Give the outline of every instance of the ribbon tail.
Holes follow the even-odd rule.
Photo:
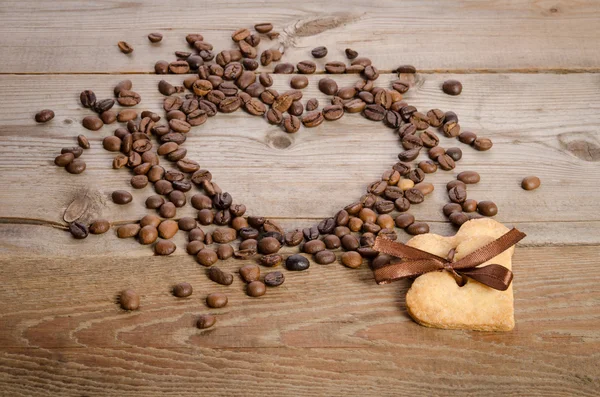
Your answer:
[[[509,269],[497,264],[492,264],[477,268],[465,269],[458,271],[459,274],[469,277],[485,285],[500,291],[504,291],[508,289],[513,279],[513,274]]]
[[[400,262],[391,263],[385,266],[374,269],[375,280],[377,284],[386,284],[396,280],[407,278],[413,278],[429,272],[443,269],[443,266],[438,262],[434,260],[422,259],[411,260]]]

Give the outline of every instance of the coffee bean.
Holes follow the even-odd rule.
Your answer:
[[[404,149],[408,150],[411,149],[420,148],[424,145],[423,144],[422,140],[416,135],[406,135],[402,138],[401,143]]]
[[[107,220],[101,219],[97,220],[96,220],[90,225],[89,229],[89,233],[96,234],[102,234],[107,232],[110,228],[110,224]]]
[[[418,204],[424,201],[424,194],[419,189],[415,188],[407,189],[404,193],[405,198],[412,204]]]
[[[314,257],[315,262],[322,265],[329,264],[335,262],[336,258],[336,255],[332,252],[327,250],[323,250],[315,254]]]
[[[432,109],[427,112],[427,116],[429,125],[436,128],[442,126],[444,122],[445,118],[445,113],[439,109]]]
[[[131,193],[128,192],[124,190],[115,190],[117,191],[113,191],[111,196],[114,203],[121,205],[127,204],[131,202],[133,197],[132,197]]]
[[[458,137],[459,141],[462,143],[470,145],[477,139],[477,135],[473,132],[465,131],[466,132],[461,132]]]
[[[295,254],[290,256],[286,259],[286,268],[291,271],[302,271],[307,269],[310,267],[310,263],[307,258],[299,254]]]
[[[277,239],[273,237],[263,237],[258,243],[257,247],[259,252],[266,255],[275,253],[279,251],[281,247],[281,243]]]
[[[521,186],[524,190],[532,190],[536,189],[540,186],[541,182],[539,178],[535,176],[529,176],[522,179]]]
[[[187,244],[186,249],[187,253],[191,255],[197,255],[199,251],[205,248],[205,244],[201,241],[195,240]]]
[[[213,266],[207,269],[207,274],[209,278],[213,281],[222,285],[231,285],[233,282],[233,274],[226,272],[215,266]],[[203,249],[198,255],[204,251]]]
[[[69,230],[72,236],[76,239],[85,239],[88,235],[88,229],[83,223],[75,221],[69,224]]]
[[[196,228],[191,230],[188,234],[188,239],[190,242],[193,241],[202,241],[205,239],[205,235],[204,231],[200,228]]]
[[[463,186],[457,185],[448,191],[448,195],[451,201],[455,203],[463,203],[467,198],[467,192]]]
[[[456,203],[446,203],[448,204],[444,205],[443,210],[444,215],[448,217],[454,212],[459,212],[462,210],[462,206],[460,204]]]
[[[323,46],[320,46],[313,49],[312,49],[311,53],[314,58],[322,58],[326,56],[328,52],[327,48]]]
[[[280,63],[275,66],[273,73],[278,74],[290,74],[294,72],[294,65],[290,63]]]
[[[306,76],[300,75],[295,75],[290,81],[290,86],[295,89],[302,89],[307,87],[309,82]]]
[[[325,249],[326,249],[325,244],[320,240],[317,239],[306,242],[303,246],[302,249],[304,253],[310,254],[314,254]]]
[[[443,126],[442,131],[443,129],[443,134],[447,137],[456,137],[459,135],[460,131],[460,125],[456,122],[450,121],[446,121]]]
[[[137,93],[133,91],[125,90],[121,90],[118,95],[117,102],[122,106],[134,106],[140,103],[141,101],[141,96]]]
[[[477,201],[472,199],[467,199],[462,203],[462,207],[463,211],[469,213],[473,212],[477,210]]]
[[[137,189],[141,189],[147,186],[148,184],[148,177],[145,175],[136,175],[131,178],[130,183],[133,188]]]
[[[118,43],[118,47],[122,53],[127,54],[128,54],[132,53],[134,49],[133,48],[131,45],[124,41],[119,41]]]
[[[338,90],[338,86],[336,82],[332,79],[330,78],[323,78],[319,80],[318,87],[321,92],[327,95],[334,95]]]
[[[358,55],[358,52],[350,48],[346,48],[345,50],[345,54],[347,58],[351,60],[355,59]]]
[[[149,41],[153,43],[157,43],[161,41],[163,37],[164,36],[160,33],[151,33],[147,36],[149,40]]]
[[[158,231],[155,226],[151,225],[146,225],[141,228],[138,233],[138,238],[140,243],[146,245],[154,243],[157,240],[158,236]]]
[[[472,145],[476,150],[481,151],[486,151],[490,149],[493,145],[492,141],[490,139],[484,138],[477,138],[473,141]]]
[[[165,202],[164,204],[159,207],[158,211],[160,215],[164,218],[172,218],[176,216],[176,206],[171,202]]]
[[[416,148],[412,149],[399,153],[398,157],[401,161],[408,162],[415,160],[418,156],[420,152],[420,148]]]
[[[410,225],[405,229],[409,234],[414,235],[429,233],[429,227],[427,223],[419,222],[415,222]]]
[[[480,201],[477,207],[478,211],[481,215],[488,216],[488,217],[495,216],[498,212],[498,208],[496,204],[494,202],[490,201]]]
[[[82,125],[87,129],[89,130],[96,131],[100,129],[104,124],[103,122],[99,117],[95,116],[86,116],[82,121]]]
[[[129,224],[118,227],[117,232],[117,236],[120,238],[126,238],[133,237],[137,236],[137,235],[141,228],[139,224]]]
[[[259,280],[260,278],[260,268],[256,265],[252,264],[248,264],[241,267],[239,270],[240,277],[247,283],[248,283]]]
[[[265,34],[273,30],[273,25],[270,23],[260,23],[255,25],[254,24],[254,29],[259,33]]]
[[[154,250],[157,255],[165,256],[170,255],[176,250],[176,245],[170,240],[159,240],[154,246]]]
[[[320,125],[324,121],[324,117],[322,113],[318,111],[314,111],[308,113],[302,117],[302,122],[305,127],[310,128],[316,127]]]
[[[121,148],[122,144],[122,140],[115,136],[108,136],[103,139],[103,140],[102,144],[104,149],[108,151],[114,152],[118,152]]]
[[[451,180],[446,184],[446,188],[448,192],[450,190],[454,187],[459,185],[466,190],[467,187],[465,183],[459,180]]]
[[[283,273],[279,271],[274,271],[276,272],[271,272],[266,274],[264,278],[264,282],[266,286],[273,287],[275,287],[279,286],[284,283],[285,279]]]
[[[463,224],[469,220],[469,218],[465,213],[458,211],[454,212],[453,212],[449,215],[449,219],[452,224],[459,227]]]
[[[217,249],[217,257],[221,260],[226,260],[232,257],[234,253],[234,250],[232,246],[228,244],[221,244]]]
[[[424,173],[428,174],[436,172],[437,168],[437,165],[433,162],[429,160],[427,160],[419,162],[418,166]]]
[[[65,153],[56,157],[54,161],[55,165],[62,167],[66,166],[74,160],[75,156],[71,153]]]
[[[375,80],[379,77],[379,73],[377,68],[376,67],[372,65],[367,65],[369,66],[366,66],[363,72],[363,77],[367,79],[368,80]]]
[[[341,256],[341,260],[342,264],[350,268],[358,268],[362,263],[362,257],[358,252],[354,251],[347,251],[349,252],[344,252]]]
[[[455,147],[451,147],[446,150],[446,154],[450,156],[455,162],[460,160],[462,157],[462,150],[459,148]]]
[[[258,297],[263,296],[266,292],[266,287],[264,283],[260,281],[252,281],[247,285],[246,290],[247,294],[252,297]]]
[[[213,315],[209,314],[204,314],[199,317],[196,323],[197,328],[202,329],[206,329],[212,327],[216,323],[216,319]]]
[[[459,95],[462,91],[462,85],[459,81],[455,80],[447,80],[443,83],[442,88],[443,92],[449,95],[455,96]]]
[[[384,119],[386,112],[385,108],[383,106],[376,104],[368,104],[370,105],[366,105],[363,114],[366,118],[372,121],[380,121]]]
[[[173,238],[179,229],[178,224],[176,221],[170,220],[163,220],[158,227],[158,233],[160,237],[165,239],[169,239]]]
[[[415,219],[413,215],[408,213],[398,215],[395,219],[395,225],[400,228],[405,228],[409,226],[415,222]]]
[[[437,157],[436,160],[438,162],[439,166],[442,170],[447,170],[445,171],[451,170],[455,168],[455,163],[453,159],[449,155],[445,154]]]
[[[83,107],[88,108],[93,108],[96,102],[96,96],[94,92],[90,90],[85,90],[80,93],[80,101]]]
[[[120,305],[124,310],[128,310],[132,311],[138,309],[140,305],[140,297],[133,289],[128,289],[121,292],[119,297],[119,301]]]
[[[415,184],[414,188],[417,189],[423,193],[423,195],[427,195],[433,192],[434,188],[433,184],[426,182],[421,182],[416,184]]]
[[[477,172],[473,171],[463,171],[457,175],[457,179],[461,181],[466,184],[475,184],[479,182],[480,180],[480,176]]]
[[[360,246],[358,238],[353,235],[349,234],[344,236],[341,239],[341,244],[344,249],[348,251],[352,251],[356,250]]]
[[[394,70],[396,73],[403,74],[415,74],[416,72],[416,68],[412,65],[402,65],[400,66]]]
[[[156,74],[167,74],[169,69],[169,63],[166,61],[160,60],[155,63],[154,69]]]
[[[218,261],[218,257],[217,253],[213,250],[209,248],[204,248],[199,251],[196,256],[197,260],[200,264],[204,266],[209,267],[216,263]]]
[[[417,130],[414,124],[410,123],[404,123],[406,124],[402,124],[398,130],[398,134],[400,138],[403,138],[404,136],[416,134]]]

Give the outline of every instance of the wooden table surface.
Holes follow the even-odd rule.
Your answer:
[[[0,396],[249,395],[341,395],[598,396],[600,392],[600,214],[600,4],[596,1],[375,1],[324,2],[315,0],[262,2],[252,1],[45,1],[24,0],[0,2],[0,260]],[[80,120],[90,113],[77,102],[80,90],[93,89],[99,97],[111,97],[113,84],[128,77],[143,99],[138,108],[159,111],[162,99],[155,86],[161,78],[180,84],[181,76],[157,76],[152,73],[156,59],[174,60],[173,51],[186,49],[185,34],[199,32],[219,50],[232,47],[230,32],[265,21],[273,22],[286,49],[284,60],[294,63],[310,58],[310,49],[320,44],[329,47],[328,60],[343,60],[343,50],[350,46],[371,59],[382,72],[377,84],[385,87],[397,76],[390,71],[402,63],[418,67],[415,87],[405,95],[407,101],[421,109],[438,108],[458,112],[462,127],[493,139],[495,146],[490,152],[477,152],[463,145],[464,156],[455,170],[428,176],[436,191],[411,213],[442,235],[455,233],[440,211],[447,199],[444,184],[462,170],[479,171],[482,181],[468,190],[471,198],[493,200],[501,207],[496,219],[529,234],[513,256],[516,329],[508,334],[428,329],[412,322],[405,309],[406,281],[377,287],[367,264],[353,271],[337,263],[287,275],[286,284],[255,300],[246,296],[238,278],[230,288],[211,283],[195,260],[186,254],[184,232],[174,237],[179,249],[170,257],[154,257],[151,249],[109,233],[77,241],[64,231],[64,211],[73,203],[81,206],[81,221],[103,217],[118,225],[137,220],[148,212],[143,204],[152,187],[135,191],[132,205],[117,208],[108,197],[114,189],[130,189],[128,171],[111,169],[111,154],[101,149],[101,139],[114,131],[113,125],[94,132],[84,131]],[[249,214],[267,216],[290,228],[311,225],[361,196],[366,186],[394,163],[400,147],[393,131],[354,114],[290,136],[259,118],[240,112],[218,116],[191,132],[185,146],[190,157],[212,171],[215,180],[239,202],[247,204]],[[71,175],[52,164],[61,147],[73,146],[79,133],[88,135],[93,147],[82,156],[89,166],[84,174]],[[226,291],[230,305],[212,311],[218,315],[218,325],[204,332],[193,327],[197,315],[209,311],[203,302],[207,292]],[[141,310],[125,313],[114,303],[118,291],[134,287],[142,296]],[[177,300],[168,291],[178,281],[192,282],[195,292],[190,299]],[[439,87],[448,77],[462,80],[465,89],[459,97],[445,96]],[[528,193],[520,188],[520,180],[529,174],[541,177],[542,188]],[[37,126],[32,115],[43,108],[53,108],[57,116],[49,123]],[[320,76],[313,75],[303,97],[325,100],[315,87]],[[126,39],[136,49],[130,57],[119,52],[115,43]],[[166,36],[160,45],[151,45],[145,35],[158,30]],[[284,90],[290,76],[276,76],[275,89]],[[222,267],[235,272],[241,262],[229,260]],[[351,85],[357,77],[348,75],[337,80]],[[189,205],[178,216],[195,214]],[[261,50],[277,44],[264,39]],[[445,148],[457,142],[441,137]],[[410,237],[400,230],[402,242]]]

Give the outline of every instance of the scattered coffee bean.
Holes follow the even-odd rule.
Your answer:
[[[117,228],[117,236],[120,238],[128,238],[137,236],[137,235],[141,228],[139,224],[126,224],[128,225],[123,225]]]
[[[336,258],[336,255],[332,252],[328,250],[318,251],[314,256],[314,259],[316,263],[323,265],[328,264],[335,262]]]
[[[315,58],[322,58],[326,56],[328,52],[327,48],[323,46],[321,46],[314,48],[311,52],[312,56]]]
[[[77,140],[80,147],[84,149],[88,149],[90,148],[90,144],[87,137],[84,135],[78,135]]]
[[[532,190],[536,189],[540,186],[541,182],[539,178],[535,176],[528,176],[523,179],[521,183],[521,187],[525,190]]]
[[[285,279],[284,274],[279,271],[274,271],[276,272],[271,272],[266,274],[264,278],[264,282],[266,286],[272,287],[276,287],[279,286],[284,283]]]
[[[341,260],[342,264],[350,268],[358,268],[362,263],[362,257],[358,252],[354,251],[346,251],[348,252],[344,252],[341,256]]]
[[[494,202],[490,201],[480,201],[477,206],[478,212],[482,215],[490,217],[497,215],[498,211],[498,207],[497,206]]]
[[[221,269],[215,266],[213,266],[207,269],[207,274],[210,279],[215,282],[224,285],[231,285],[233,282],[233,275],[230,273],[222,271]]]
[[[252,281],[247,285],[246,290],[247,294],[252,297],[258,297],[263,296],[266,292],[266,287],[264,283],[260,281]]]
[[[455,80],[448,80],[443,83],[442,88],[443,92],[449,95],[455,96],[459,95],[462,91],[462,85],[459,81]]]
[[[182,282],[174,286],[172,291],[174,296],[181,298],[190,297],[188,296],[192,295],[193,291],[192,285],[186,282]]]
[[[44,109],[37,113],[36,112],[35,118],[36,122],[41,123],[45,123],[51,120],[55,117],[55,115],[53,111],[49,109]]]
[[[449,190],[448,193],[449,198],[452,202],[460,204],[464,202],[467,198],[467,193],[466,189],[462,186],[461,185],[457,185]]]
[[[227,296],[223,293],[218,292],[214,292],[207,295],[206,300],[207,306],[211,308],[221,308],[226,306],[228,302],[228,300]]]
[[[92,131],[96,131],[100,129],[104,124],[102,120],[99,117],[95,116],[86,116],[82,121],[82,125],[87,129]]]
[[[170,255],[176,250],[176,246],[175,243],[170,240],[159,240],[154,246],[154,250],[157,255]]]
[[[477,206],[478,204],[476,200],[472,199],[466,199],[462,204],[462,210],[465,212],[469,213],[473,212],[477,210]]]
[[[445,216],[449,217],[451,213],[463,210],[461,204],[455,203],[447,203],[443,208],[443,212]]]
[[[458,227],[459,227],[463,224],[469,220],[469,218],[465,213],[458,211],[454,212],[453,212],[449,215],[449,219],[452,224]]]
[[[480,176],[477,172],[473,171],[463,171],[457,175],[457,179],[462,182],[466,184],[475,184],[479,182],[480,180]]]
[[[123,190],[115,190],[117,191],[113,191],[111,196],[114,203],[117,204],[122,205],[127,204],[131,202],[133,198],[131,194],[131,193],[128,192]]]
[[[470,145],[477,139],[477,135],[475,133],[466,131],[465,132],[461,132],[458,137],[459,141],[462,143]]]
[[[148,36],[149,41],[153,43],[157,43],[161,41],[163,37],[164,36],[160,33],[150,33]]]
[[[86,163],[80,159],[76,159],[72,161],[64,168],[70,173],[73,174],[79,174],[85,171],[86,167]]]
[[[307,269],[310,267],[310,263],[307,258],[299,254],[295,254],[290,256],[286,259],[286,268],[291,271],[302,271]]]
[[[133,47],[126,42],[124,41],[119,41],[118,44],[118,46],[121,52],[122,52],[125,54],[129,54],[133,52]]]
[[[455,162],[461,160],[462,156],[462,150],[459,148],[455,147],[451,147],[446,150],[446,154],[450,156]]]
[[[70,224],[69,225],[69,230],[72,236],[76,239],[85,239],[88,235],[88,229],[83,223],[75,221]]]
[[[414,235],[429,233],[429,227],[427,223],[419,222],[415,222],[410,225],[405,229],[409,234]]]
[[[125,310],[133,311],[138,309],[140,305],[140,297],[135,291],[131,289],[126,290],[122,291],[119,297],[119,301],[122,308]]]
[[[472,145],[476,150],[481,151],[486,151],[490,149],[493,145],[492,141],[490,139],[486,138],[477,138],[473,141]]]
[[[348,48],[345,49],[345,54],[347,58],[351,60],[355,59],[358,55],[358,52],[352,49]]]
[[[210,314],[202,314],[198,319],[196,323],[197,328],[202,329],[206,329],[212,327],[216,322],[216,317]]]
[[[247,264],[249,265],[245,265],[240,268],[239,273],[242,279],[247,283],[261,279],[260,278],[260,269],[257,265],[251,264]]]
[[[96,220],[91,224],[89,228],[89,232],[93,234],[102,234],[107,232],[110,228],[110,224],[107,220],[101,219],[97,220]]]

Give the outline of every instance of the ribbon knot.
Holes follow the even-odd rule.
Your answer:
[[[497,264],[493,264],[477,267],[508,249],[527,235],[514,228],[497,239],[476,250],[458,261],[454,262],[454,249],[449,252],[447,259],[410,246],[378,236],[373,247],[377,251],[403,259],[399,262],[386,264],[373,269],[376,282],[380,284],[385,284],[395,280],[415,277],[433,271],[448,271],[455,279],[460,287],[466,283],[466,276],[490,287],[502,291],[506,290],[512,281],[514,275],[509,269]]]

